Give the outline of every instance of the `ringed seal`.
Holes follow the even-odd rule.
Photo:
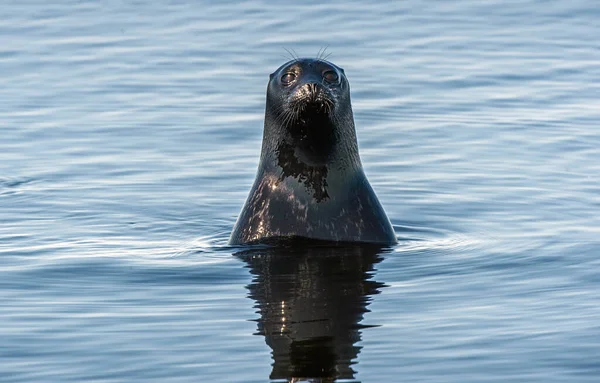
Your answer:
[[[230,244],[235,245],[300,238],[340,242],[357,242],[390,245],[397,242],[392,226],[365,175],[360,161],[350,98],[349,84],[343,70],[326,60],[303,58],[287,62],[271,74],[267,89],[265,118],[260,161],[255,181],[230,237]]]

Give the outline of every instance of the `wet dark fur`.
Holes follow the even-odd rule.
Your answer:
[[[297,237],[335,241],[392,244],[396,241],[392,227],[363,172],[358,151],[350,98],[349,85],[343,70],[322,59],[294,59],[281,67],[271,75],[268,87],[261,159],[256,179],[232,233],[230,244],[253,243],[280,238]]]

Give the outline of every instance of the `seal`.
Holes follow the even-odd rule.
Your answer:
[[[232,232],[229,243],[236,245],[294,239],[303,239],[342,242],[354,242],[390,245],[397,241],[391,224],[364,173],[360,159],[351,104],[349,83],[343,69],[323,59],[298,58],[286,63],[271,74],[267,89],[265,118],[261,153],[257,176]]]

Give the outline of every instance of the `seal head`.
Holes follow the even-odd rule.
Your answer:
[[[349,83],[342,69],[327,61],[316,59],[297,59],[284,64],[271,75],[268,83],[262,149],[257,177],[232,233],[230,243],[235,245],[297,237],[330,241],[393,244],[396,240],[392,227],[364,174],[359,155],[350,98]]]

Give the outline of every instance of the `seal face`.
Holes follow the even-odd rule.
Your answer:
[[[234,245],[298,237],[330,241],[392,244],[396,242],[394,231],[363,171],[359,156],[350,98],[349,83],[342,69],[327,61],[318,59],[296,59],[283,65],[271,74],[267,89],[265,120],[260,162],[257,177],[231,235],[230,244]]]

